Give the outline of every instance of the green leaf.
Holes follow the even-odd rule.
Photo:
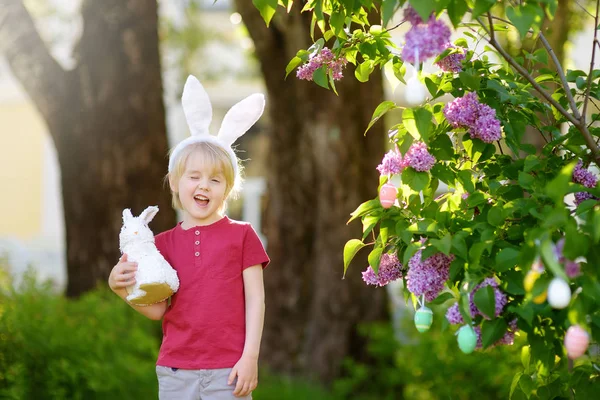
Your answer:
[[[378,273],[378,270],[382,253],[383,253],[383,247],[376,246],[373,250],[372,250],[368,256],[368,260],[369,264],[372,268],[375,273]]]
[[[355,219],[360,217],[376,209],[381,208],[381,204],[379,200],[380,199],[373,199],[361,204],[356,210],[351,213],[351,217],[348,221],[347,224],[354,220]]]
[[[498,272],[504,272],[509,270],[513,268],[517,263],[519,255],[519,251],[513,248],[503,248],[496,256],[496,266],[495,270]]]
[[[404,253],[403,258],[403,265],[408,265],[408,263],[414,254],[421,248],[421,244],[418,242],[414,242],[410,244],[409,244]]]
[[[447,8],[448,15],[454,27],[457,28],[461,22],[465,14],[468,10],[468,6],[466,1],[453,1],[448,4],[448,10]]]
[[[518,387],[518,384],[520,379],[523,374],[523,372],[517,372],[514,376],[511,384],[509,396],[509,400],[511,400],[516,388]]]
[[[434,139],[430,145],[429,150],[432,155],[438,160],[452,160],[454,155],[454,148],[451,140],[448,135],[444,134],[440,134]]]
[[[436,7],[436,0],[409,0],[410,5],[414,8],[424,21],[428,20],[431,13],[435,11]]]
[[[450,252],[452,244],[452,237],[450,234],[446,234],[445,236],[440,239],[430,239],[431,244],[438,250],[443,253],[450,256]]]
[[[299,65],[304,61],[299,57],[295,56],[288,64],[286,67],[286,77]]]
[[[418,192],[426,188],[429,183],[430,178],[428,172],[419,172],[415,170],[411,167],[408,167],[403,170],[402,175],[402,182],[408,185],[412,189],[417,192]]]
[[[461,170],[458,174],[458,178],[461,183],[467,192],[472,193],[475,191],[475,187],[472,181],[472,174],[470,170]],[[470,201],[469,204],[471,204]]]
[[[481,313],[485,315],[491,319],[495,318],[495,300],[494,287],[488,285],[481,288],[476,291],[473,297],[475,304]]]
[[[569,280],[565,273],[563,269],[558,262],[558,261],[554,252],[554,248],[553,244],[549,238],[541,242],[540,249],[541,253],[544,264],[546,266],[553,272],[555,276],[561,277],[563,279],[568,282]]]
[[[487,320],[483,321],[481,334],[482,338],[482,347],[486,348],[498,341],[505,333],[507,329],[507,324],[503,318],[499,318],[492,320]]]
[[[413,138],[420,140],[427,144],[429,141],[429,134],[433,126],[432,119],[433,114],[428,110],[421,107],[415,108],[408,108],[403,111],[402,120],[404,125]]]
[[[466,87],[472,91],[476,91],[480,89],[480,82],[481,78],[476,71],[468,70],[470,71],[463,71],[459,73],[460,80]]]
[[[343,252],[344,264],[344,277],[347,270],[352,260],[358,252],[361,249],[366,246],[361,240],[357,239],[351,239],[345,244]]]
[[[500,226],[504,224],[505,220],[505,218],[503,212],[503,207],[499,205],[497,205],[490,208],[487,215],[487,220],[490,225],[495,226]]]
[[[397,0],[383,0],[382,3],[381,7],[382,21],[384,27],[388,25],[387,24],[393,16],[397,2]]]
[[[394,109],[397,108],[395,102],[391,101],[385,101],[381,103],[380,103],[374,112],[370,122],[365,131],[365,133],[385,114],[389,111]]]
[[[472,18],[474,19],[481,15],[482,14],[490,10],[490,9],[496,2],[496,0],[475,0],[475,5],[472,12]]]
[[[374,71],[374,61],[372,60],[367,60],[363,62],[356,68],[355,72],[355,76],[357,80],[363,83],[368,81],[369,79],[370,74]]]
[[[323,66],[316,69],[313,74],[313,81],[319,85],[320,86],[326,89],[329,89],[328,80],[328,79],[325,66]]]
[[[563,167],[557,176],[547,184],[545,190],[547,195],[553,199],[557,203],[563,203],[564,196],[568,193],[569,182],[570,183],[572,179],[572,173],[575,166],[577,162],[574,161]]]
[[[468,259],[468,251],[465,239],[466,233],[464,232],[460,232],[452,237],[452,248],[455,254],[464,259]]]
[[[415,223],[414,223],[407,228],[407,231],[416,234],[437,234],[439,227],[437,221],[430,219],[424,219]]]
[[[278,4],[278,0],[252,0],[254,5],[259,11],[261,16],[265,22],[268,27],[273,16],[274,16]]]
[[[451,293],[447,292],[443,292],[431,302],[428,302],[428,305],[440,305],[444,303],[449,300],[454,299],[454,295]]]
[[[542,21],[544,14],[542,9],[536,5],[526,4],[527,5],[516,7],[508,7],[506,10],[506,14],[509,20],[512,22],[519,32],[522,39],[526,36],[530,29],[537,31]]]

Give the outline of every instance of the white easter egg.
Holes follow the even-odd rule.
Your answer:
[[[547,301],[553,308],[558,309],[562,309],[568,306],[570,302],[571,296],[571,291],[569,286],[567,282],[561,278],[557,277],[550,282],[548,287],[547,296]]]
[[[410,106],[422,104],[425,101],[427,93],[424,85],[420,82],[416,76],[414,76],[407,80],[405,91],[405,99]]]

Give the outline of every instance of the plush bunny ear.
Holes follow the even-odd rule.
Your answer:
[[[124,209],[122,213],[123,222],[125,223],[126,222],[129,220],[133,219],[133,216],[130,209],[126,208],[128,209]]]
[[[140,218],[147,224],[153,219],[159,210],[160,209],[156,206],[149,206],[140,214]]]
[[[185,84],[182,96],[182,104],[186,119],[191,132],[192,136],[199,135],[205,135],[209,134],[209,127],[212,117],[212,107],[208,95],[201,84],[196,77],[190,75]]]
[[[259,119],[263,112],[265,104],[264,95],[256,93],[249,96],[236,104],[228,111],[223,120],[221,127],[217,136],[222,142],[230,146],[240,137]]]

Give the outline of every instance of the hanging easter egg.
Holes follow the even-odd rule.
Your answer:
[[[562,309],[568,306],[570,302],[571,296],[571,291],[569,286],[567,282],[561,278],[555,277],[550,283],[548,287],[548,302],[553,308],[558,309]]]
[[[541,275],[540,269],[533,267],[527,274],[524,279],[524,288],[528,293],[532,291],[535,283]],[[547,290],[538,295],[533,298],[532,301],[537,304],[542,304],[546,300],[547,294]]]
[[[457,339],[459,347],[463,353],[468,354],[472,353],[475,349],[477,344],[477,335],[473,328],[469,325],[464,325],[458,330],[458,334]]]
[[[433,314],[432,310],[425,306],[421,306],[415,313],[414,318],[414,322],[416,327],[418,331],[422,333],[428,331],[432,325],[433,319]]]
[[[589,334],[582,328],[578,325],[573,325],[566,331],[564,342],[568,357],[571,359],[575,359],[583,355],[586,351],[589,345],[590,339]]]
[[[380,190],[379,195],[380,202],[383,208],[390,208],[394,204],[397,197],[397,193],[398,193],[397,189],[392,183],[387,183],[382,186]]]
[[[425,86],[421,83],[416,75],[407,80],[406,84],[405,93],[405,98],[408,104],[412,106],[421,104],[425,101],[427,93]]]

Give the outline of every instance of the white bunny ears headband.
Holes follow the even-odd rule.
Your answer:
[[[182,105],[191,134],[189,138],[183,140],[171,152],[168,169],[169,173],[174,169],[176,160],[183,149],[193,143],[207,142],[217,145],[226,150],[232,163],[235,175],[235,187],[239,184],[239,175],[237,157],[231,146],[240,137],[245,134],[248,130],[260,117],[264,111],[265,101],[263,94],[257,93],[251,95],[234,105],[226,114],[217,135],[211,135],[208,130],[212,117],[212,107],[208,95],[199,81],[194,76],[190,75],[185,84],[182,97]]]

